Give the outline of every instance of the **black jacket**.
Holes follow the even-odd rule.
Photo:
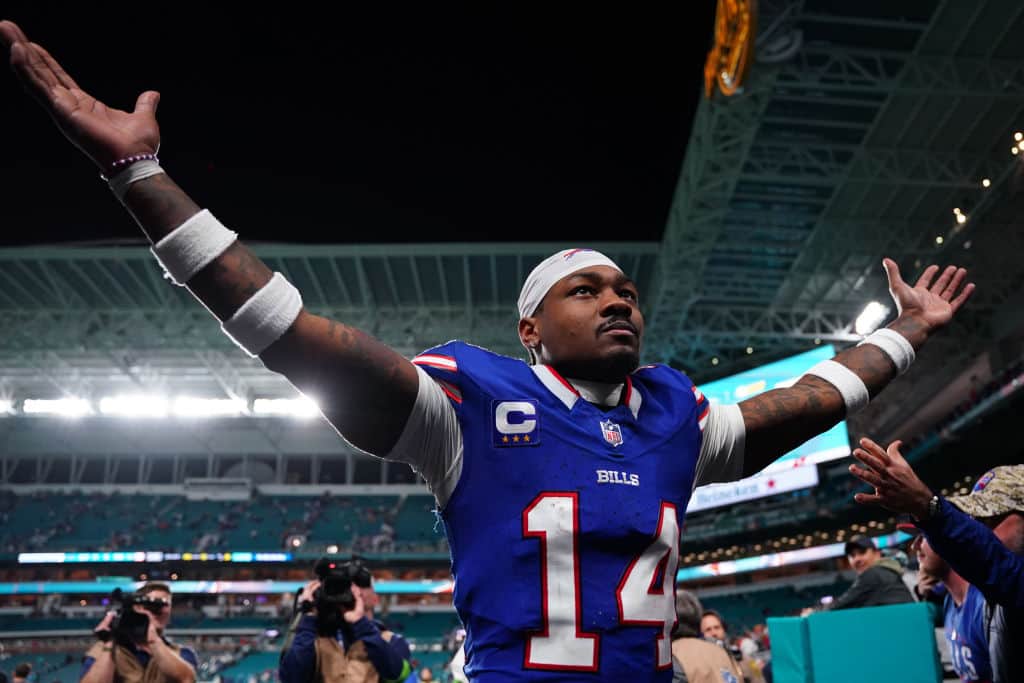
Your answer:
[[[828,606],[830,610],[887,605],[913,602],[914,600],[909,590],[902,580],[902,568],[896,560],[889,558],[880,560],[874,565],[859,575],[852,586]]]

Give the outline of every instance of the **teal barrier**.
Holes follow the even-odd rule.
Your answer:
[[[767,619],[771,643],[773,680],[779,683],[812,683],[813,679],[807,620],[799,617],[783,617]]]
[[[900,605],[816,613],[806,618],[769,618],[768,624],[772,648],[772,666],[775,683],[852,683],[896,681],[903,683],[936,683],[943,678],[934,636],[934,608],[927,604],[909,603]]]

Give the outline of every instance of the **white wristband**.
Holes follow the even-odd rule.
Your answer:
[[[118,173],[108,180],[109,187],[119,200],[123,203],[128,189],[132,184],[141,180],[165,172],[154,159],[135,162],[122,171]]]
[[[805,374],[816,376],[832,384],[840,393],[846,407],[846,414],[849,415],[868,404],[870,398],[868,389],[861,378],[844,365],[832,360],[826,360],[820,362],[808,370]]]
[[[887,328],[877,329],[857,345],[871,344],[877,346],[892,360],[896,367],[898,376],[904,374],[914,361],[916,356],[912,345],[902,334]]]
[[[279,273],[275,273],[271,280],[239,308],[231,318],[222,325],[223,331],[237,344],[250,355],[255,357],[283,335],[297,318],[302,308],[302,300],[299,291]]]
[[[173,231],[153,245],[151,250],[175,284],[182,286],[197,273],[219,256],[233,243],[237,240],[237,234],[223,226],[209,211],[204,209],[187,220]],[[123,173],[131,172],[133,166]]]

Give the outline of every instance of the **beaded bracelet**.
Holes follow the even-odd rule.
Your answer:
[[[110,166],[109,170],[103,177],[104,180],[108,180],[115,175],[135,163],[142,161],[151,160],[160,163],[156,153],[146,153],[133,155],[114,161]]]

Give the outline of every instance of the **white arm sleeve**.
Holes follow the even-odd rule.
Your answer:
[[[694,488],[710,483],[736,481],[742,478],[745,440],[745,426],[739,406],[735,404],[712,404],[703,431],[703,436],[694,479]]]
[[[385,459],[409,464],[417,473],[422,475],[440,507],[444,507],[453,492],[461,474],[463,453],[463,440],[456,412],[441,388],[424,370],[416,366],[419,378],[417,397],[404,429],[397,442]]]

